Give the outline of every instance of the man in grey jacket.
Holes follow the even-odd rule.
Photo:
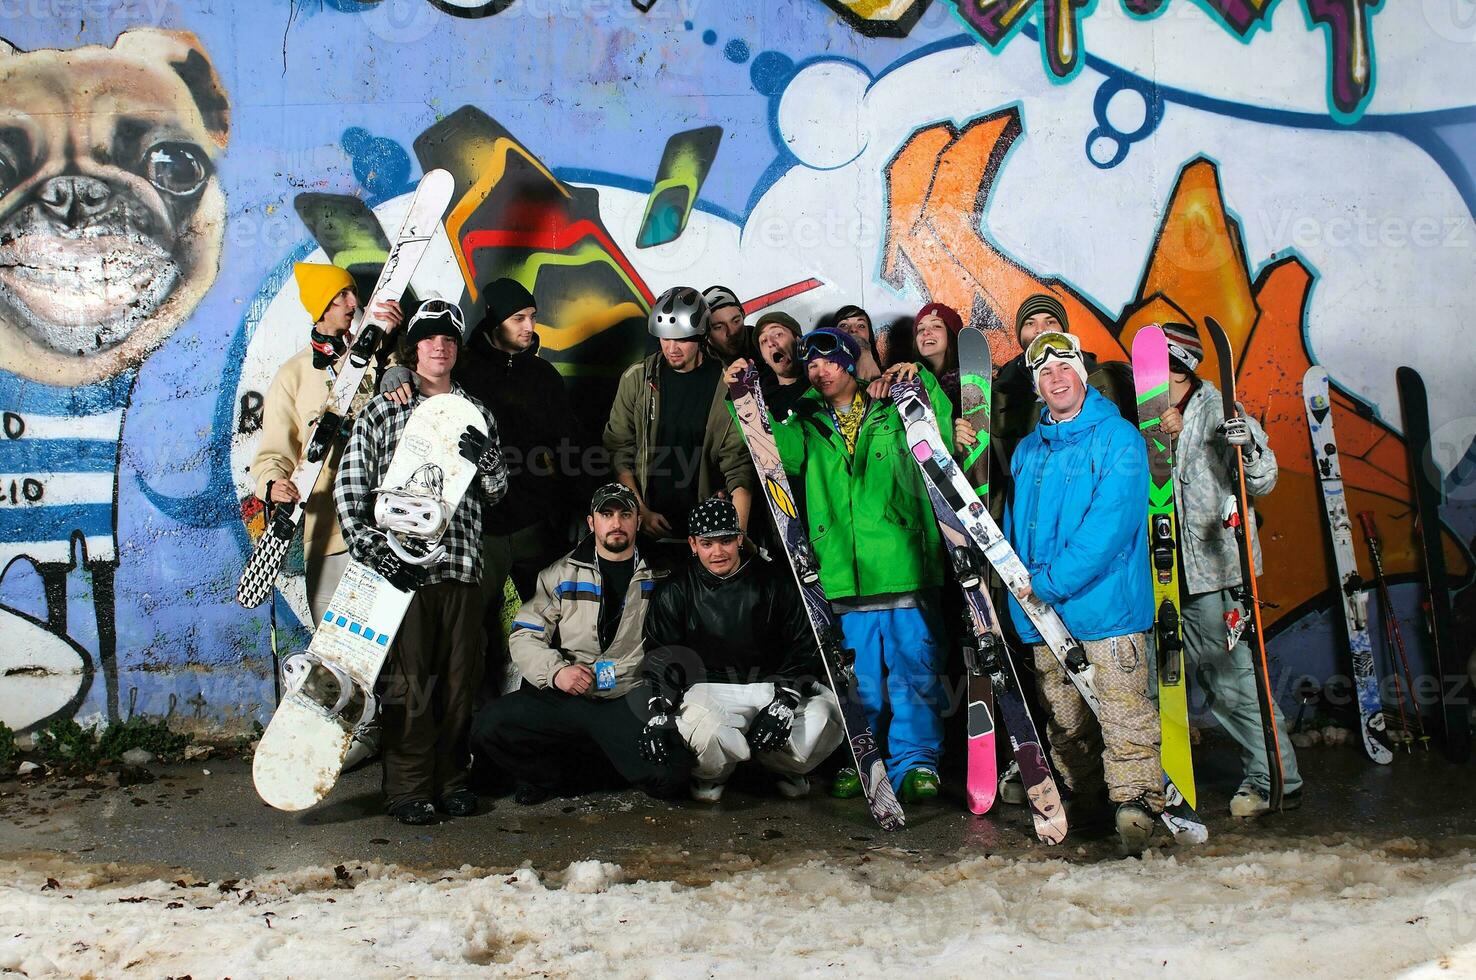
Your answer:
[[[633,492],[621,484],[605,484],[593,494],[588,521],[591,533],[572,551],[540,573],[534,595],[518,610],[509,640],[511,658],[524,677],[520,689],[490,702],[477,716],[470,735],[476,762],[503,769],[516,779],[515,801],[526,806],[577,788],[574,777],[581,772],[613,770],[620,780],[662,798],[686,793],[690,758],[680,756],[660,765],[644,760],[637,745],[649,717],[650,692],[640,683],[644,623],[657,576],[635,549],[639,507]]]
[[[1256,685],[1249,648],[1242,640],[1229,649],[1225,613],[1240,606],[1232,591],[1242,585],[1238,550],[1232,529],[1225,527],[1226,502],[1234,496],[1233,452],[1242,453],[1247,491],[1252,497],[1266,496],[1275,486],[1278,474],[1277,460],[1259,423],[1245,415],[1226,420],[1220,390],[1193,374],[1205,355],[1196,329],[1189,325],[1168,322],[1162,326],[1170,350],[1170,398],[1172,405],[1162,416],[1163,430],[1174,438],[1174,481],[1181,553],[1181,604],[1184,648],[1189,667],[1206,688],[1211,715],[1241,747],[1244,778],[1229,807],[1233,817],[1254,817],[1269,811],[1269,764],[1262,735]],[[1283,727],[1277,730],[1284,772],[1284,808],[1300,806],[1302,783],[1292,745]],[[1247,521],[1256,575],[1262,572],[1262,556],[1254,518]]]

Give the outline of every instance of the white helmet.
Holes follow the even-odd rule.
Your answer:
[[[701,295],[693,288],[680,286],[669,289],[659,296],[651,309],[648,319],[648,331],[658,339],[683,340],[706,337],[708,331],[709,309]]]

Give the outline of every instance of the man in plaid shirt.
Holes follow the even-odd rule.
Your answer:
[[[495,504],[506,491],[509,476],[499,446],[495,421],[485,407],[449,379],[463,340],[460,310],[443,300],[429,300],[412,319],[401,342],[400,362],[415,371],[415,395],[402,405],[379,395],[357,416],[333,489],[338,519],[351,554],[399,586],[416,590],[385,664],[382,700],[384,789],[387,811],[404,824],[421,825],[436,821],[436,808],[453,817],[475,814],[478,800],[467,784],[468,730],[484,657],[481,536],[483,506]],[[485,437],[470,425],[460,438],[460,454],[477,464],[479,490],[464,494],[440,543],[448,552],[443,560],[424,569],[403,563],[393,554],[373,521],[373,493],[392,457],[412,411],[424,398],[448,392],[459,394],[480,409],[488,430]]]

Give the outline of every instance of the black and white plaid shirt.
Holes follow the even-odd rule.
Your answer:
[[[424,397],[418,394],[405,406],[396,405],[381,395],[374,398],[357,417],[340,465],[334,488],[335,505],[343,536],[354,559],[368,563],[376,530],[373,518],[373,493],[391,459],[410,415]],[[446,559],[427,569],[426,585],[451,580],[478,585],[482,572],[482,507],[496,504],[506,492],[508,481],[507,467],[500,452],[494,452],[490,469],[478,471],[480,493],[469,491],[462,498],[440,543],[448,549]],[[453,386],[453,392],[467,399],[481,412],[491,437],[497,438],[496,422],[485,406],[458,386]]]

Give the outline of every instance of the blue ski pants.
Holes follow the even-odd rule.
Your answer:
[[[942,713],[944,690],[940,675],[944,667],[943,628],[936,609],[924,601],[921,607],[842,612],[839,617],[845,642],[855,653],[857,685],[862,705],[887,761],[888,775],[896,790],[908,771],[922,766],[936,770],[943,737]],[[885,708],[890,711],[890,725],[883,731],[880,722]]]

